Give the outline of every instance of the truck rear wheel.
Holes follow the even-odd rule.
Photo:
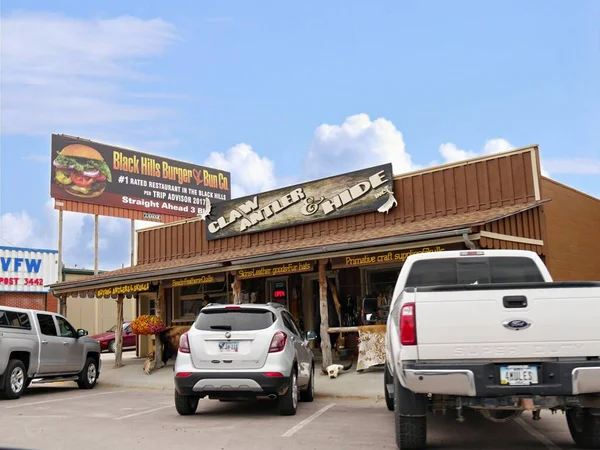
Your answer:
[[[426,403],[425,399],[420,394],[416,394],[406,389],[401,385],[396,377],[394,377],[394,406],[395,426],[396,442],[398,449],[402,449],[421,450],[426,448],[427,434]],[[412,411],[407,410],[407,406],[414,410]]]
[[[386,362],[385,366],[384,377],[384,391],[386,406],[389,411],[394,411],[394,398],[390,394],[388,390],[388,385],[393,383],[393,379]]]
[[[588,409],[584,408],[573,408],[566,411],[567,422],[570,433],[574,441],[579,448],[590,449],[600,449],[600,416],[592,415]]]

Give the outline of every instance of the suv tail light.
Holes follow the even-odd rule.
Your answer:
[[[269,353],[275,353],[283,351],[285,347],[287,339],[287,335],[283,332],[281,331],[277,331],[274,335],[271,342],[269,350]]]
[[[400,312],[399,329],[400,327],[400,340],[402,345],[408,346],[417,345],[416,326],[416,307],[415,303],[411,302],[403,305]]]
[[[179,345],[179,350],[180,352],[189,354],[190,352],[190,348],[189,344],[188,333],[186,332],[180,336]]]

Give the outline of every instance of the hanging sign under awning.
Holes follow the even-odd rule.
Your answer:
[[[176,279],[172,280],[171,287],[181,287],[219,282],[225,282],[225,274],[220,274],[218,275],[203,275],[199,276]]]
[[[423,253],[438,252],[445,251],[445,248],[438,246],[433,247],[428,247],[417,249],[408,249],[395,251],[376,253],[364,253],[345,257],[333,258],[331,259],[332,269],[337,269],[370,265],[397,263],[403,263],[410,255]]]
[[[240,279],[244,279],[275,276],[280,275],[284,275],[307,272],[311,272],[315,265],[311,262],[298,262],[296,263],[292,263],[266,267],[261,267],[249,269],[241,270],[238,271],[238,276]]]
[[[96,292],[96,297],[103,297],[124,294],[131,294],[135,293],[146,292],[150,290],[150,282],[144,283],[135,283],[118,286],[111,287],[98,289]]]

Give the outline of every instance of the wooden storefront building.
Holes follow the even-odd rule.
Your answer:
[[[532,250],[542,257],[556,280],[600,280],[600,244],[597,227],[600,222],[600,200],[541,176],[539,149],[535,146],[393,177],[390,164],[216,204],[207,218],[182,221],[137,231],[137,265],[50,287],[56,295],[129,295],[138,297],[138,313],[159,313],[168,324],[191,325],[202,305],[211,302],[263,303],[273,301],[286,304],[303,329],[321,332],[322,291],[327,293],[328,326],[347,326],[358,322],[362,299],[367,296],[379,297],[384,303],[389,301],[399,270],[410,253],[474,248]]]

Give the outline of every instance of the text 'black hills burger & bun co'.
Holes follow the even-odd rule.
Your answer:
[[[55,178],[57,184],[64,188],[64,190],[72,195],[80,197],[88,198],[100,196],[104,191],[106,187],[106,183],[112,181],[110,169],[99,152],[91,147],[79,144],[72,144],[63,148],[59,153],[53,163],[56,169]]]

